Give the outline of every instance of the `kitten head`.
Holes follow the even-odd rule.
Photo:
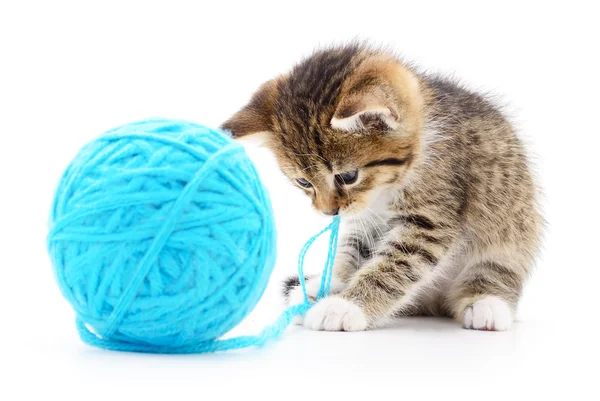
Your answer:
[[[419,81],[411,71],[391,55],[359,45],[352,45],[318,51],[298,64],[289,72],[263,84],[252,97],[249,103],[223,124],[222,128],[231,132],[235,139],[250,135],[261,138],[265,146],[272,150],[282,171],[311,198],[316,209],[328,215],[357,213],[367,206],[378,189],[400,185],[419,155],[423,120],[423,101]]]

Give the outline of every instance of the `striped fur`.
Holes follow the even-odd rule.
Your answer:
[[[460,320],[475,322],[482,304],[473,307],[479,300],[492,299],[491,307],[503,301],[511,311],[515,310],[525,281],[531,271],[538,250],[542,220],[536,200],[536,188],[523,145],[504,116],[489,100],[445,79],[420,73],[389,53],[359,43],[317,51],[290,71],[264,84],[248,104],[222,125],[238,138],[262,132],[266,146],[273,151],[283,171],[293,181],[302,177],[312,185],[301,189],[312,198],[314,207],[326,213],[339,210],[347,229],[341,240],[335,270],[336,279],[346,284],[338,296],[360,307],[370,327],[376,327],[397,314],[447,315]],[[344,186],[336,176],[358,168],[359,178],[354,184]],[[285,290],[288,295],[298,281],[290,280]],[[357,120],[347,124],[339,123],[350,118]]]

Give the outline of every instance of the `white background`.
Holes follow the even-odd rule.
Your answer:
[[[526,396],[568,395],[572,399],[597,398],[599,241],[598,195],[599,108],[598,13],[591,2],[474,2],[470,4],[390,1],[328,1],[263,2],[253,0],[242,2],[95,2],[2,2],[0,9],[0,168],[1,179],[0,319],[0,400],[53,398],[95,400],[220,399],[230,395],[284,399],[346,398],[350,396],[406,400],[436,398],[520,399]],[[268,348],[240,353],[179,357],[112,353],[87,347],[78,339],[69,305],[62,298],[55,283],[45,249],[46,222],[55,183],[68,162],[85,142],[115,125],[149,117],[183,118],[214,127],[243,105],[260,83],[283,71],[316,46],[357,37],[389,45],[429,70],[454,74],[475,89],[490,90],[500,96],[531,149],[545,193],[544,208],[549,225],[542,257],[523,297],[517,326],[508,333],[466,332],[452,321],[431,319],[404,319],[393,328],[362,333],[315,333],[295,326]],[[329,222],[310,210],[309,202],[282,177],[267,152],[249,148],[273,197],[279,233],[279,261],[266,295],[253,314],[235,332],[256,332],[279,313],[279,278],[294,271],[298,250],[305,240]],[[324,257],[321,246],[310,256],[308,270],[318,272]]]

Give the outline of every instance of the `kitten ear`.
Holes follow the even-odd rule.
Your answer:
[[[399,121],[398,112],[391,97],[383,90],[378,88],[367,93],[352,95],[342,100],[338,106],[331,121],[331,125],[333,128],[351,132],[356,131],[368,131],[372,130],[387,131],[396,130],[399,126]]]
[[[249,103],[223,123],[220,128],[230,132],[235,139],[257,134],[263,135],[271,131],[271,118],[275,101],[277,87],[275,79],[261,85],[251,98]]]

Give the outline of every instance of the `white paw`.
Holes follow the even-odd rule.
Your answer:
[[[310,301],[313,302],[316,300],[320,287],[321,281],[321,277],[309,279],[306,283],[306,290]],[[298,286],[290,291],[288,299],[288,305],[296,305],[304,303],[304,295],[301,286]],[[330,294],[335,294],[341,292],[345,288],[345,284],[333,277],[330,284]],[[298,325],[302,325],[304,321],[304,316],[297,316],[293,318],[292,323]]]
[[[513,315],[509,306],[504,300],[494,296],[488,296],[476,302],[465,310],[464,317],[463,326],[469,329],[499,331],[504,331],[510,329],[513,319]]]
[[[365,315],[360,307],[352,302],[337,296],[330,296],[321,300],[308,311],[304,319],[304,326],[314,330],[339,331],[361,331],[367,329],[367,320]]]

